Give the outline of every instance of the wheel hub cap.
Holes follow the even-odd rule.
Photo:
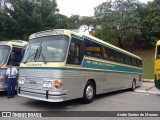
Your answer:
[[[86,97],[89,99],[91,99],[93,95],[93,87],[92,86],[88,86],[86,90]]]

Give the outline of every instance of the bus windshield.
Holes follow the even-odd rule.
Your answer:
[[[41,62],[60,62],[64,61],[67,51],[69,40],[70,39],[66,36],[63,35],[59,36],[49,36],[38,38],[32,39],[30,40],[25,52],[24,57],[22,61],[23,62],[29,61],[32,62],[36,62],[34,61]]]
[[[6,45],[0,45],[0,64],[2,64],[6,63],[7,60],[10,52],[10,47]]]

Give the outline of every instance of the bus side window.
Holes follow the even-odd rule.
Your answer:
[[[142,63],[141,60],[137,60],[138,64],[138,67],[142,67]]]
[[[114,55],[114,51],[113,50],[109,48],[105,48],[106,54],[103,56],[105,56],[107,60],[114,61],[115,59]]]
[[[124,63],[124,61],[123,54],[119,52],[115,51],[115,58],[116,62],[123,63]]]
[[[86,52],[85,55],[92,57],[98,58],[100,59],[104,58],[102,56],[102,52],[101,48],[102,50],[101,45],[98,44],[98,43],[85,39],[85,45],[86,49],[85,47]]]
[[[124,55],[125,63],[125,64],[130,65],[132,65],[131,57],[127,56],[129,55]]]
[[[80,65],[81,64],[80,59],[80,45],[76,43],[72,42],[70,46],[67,60],[67,64],[71,64]]]
[[[137,66],[136,63],[136,59],[135,58],[131,58],[132,60],[132,64],[133,66]]]

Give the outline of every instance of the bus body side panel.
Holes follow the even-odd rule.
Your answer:
[[[33,99],[37,99],[52,102],[59,102],[74,99],[83,97],[83,93],[84,87],[86,83],[89,79],[91,79],[95,80],[96,86],[96,93],[99,94],[129,88],[131,88],[131,84],[127,84],[127,80],[128,81],[132,81],[133,77],[135,78],[136,76],[132,74],[119,73],[109,72],[102,72],[79,69],[75,70],[71,69],[60,70],[52,69],[26,69],[22,69],[21,67],[20,72],[20,77],[25,77],[25,84],[21,86],[20,85],[21,90],[19,95],[21,96],[25,96]],[[62,96],[63,95],[59,96],[54,95],[55,92],[60,91],[57,89],[49,89],[49,94],[53,92],[53,95],[49,95],[47,100],[46,96],[46,92],[47,90],[42,86],[43,84],[43,79],[56,80],[58,79],[63,80],[64,87],[63,85],[63,91],[65,91],[66,95]],[[122,86],[122,80],[126,81]],[[128,82],[128,83],[132,83],[130,82]],[[110,77],[113,76],[115,77]]]
[[[154,62],[155,66],[155,85],[157,89],[160,89],[160,60],[155,60],[155,64]]]
[[[98,59],[90,58],[86,58],[83,60],[82,67],[87,68],[91,68],[98,71],[98,72],[102,72],[104,77],[103,76],[102,82],[100,86],[101,86],[101,90],[96,92],[99,94],[100,93],[104,93],[109,91],[113,91],[123,89],[130,88],[132,87],[132,83],[135,78],[136,82],[137,87],[138,86],[142,84],[142,78],[141,80],[142,74],[142,68],[134,67],[126,65],[115,63]],[[97,82],[95,83],[100,83],[98,82]],[[96,89],[99,90],[99,88]],[[97,80],[96,78],[95,80]]]

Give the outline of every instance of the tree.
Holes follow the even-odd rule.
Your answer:
[[[80,25],[80,16],[78,15],[71,15],[68,19],[67,23],[67,27],[70,29],[79,29]]]
[[[104,34],[105,35],[111,32],[108,30],[111,30],[112,34],[114,30],[114,36],[116,36],[116,38],[120,47],[123,48],[122,41],[133,40],[135,35],[136,34],[140,34],[139,25],[139,19],[137,16],[137,12],[136,10],[138,5],[140,5],[140,3],[136,0],[115,0],[114,2],[110,1],[105,2],[100,5],[99,6],[95,8],[95,17],[98,23]],[[134,31],[133,34],[134,35],[129,35],[133,32],[130,31]],[[105,34],[104,31],[104,30],[107,30]],[[105,40],[108,41],[110,40]]]
[[[95,19],[92,17],[86,16],[84,16],[80,18],[80,26],[83,26],[84,28],[84,33],[87,29],[88,33],[92,28],[94,28],[96,24],[95,23]]]
[[[144,46],[150,44],[154,45],[156,40],[160,39],[160,2],[159,0],[155,0],[151,2],[150,2],[146,5],[138,7],[138,9],[140,21],[142,36],[143,43],[142,46]]]
[[[51,28],[55,28],[57,26],[56,21],[58,9],[57,8],[57,4],[55,0],[15,0],[9,3],[11,5],[5,5],[3,9],[1,9],[1,17],[0,19],[2,22],[0,22],[0,26],[2,27],[2,32],[1,37],[4,37],[8,39],[15,38],[22,38],[20,39],[26,38],[31,34],[38,31],[47,29]],[[7,23],[4,25],[3,22]],[[8,34],[6,37],[6,33]],[[8,22],[9,20],[9,24]]]

